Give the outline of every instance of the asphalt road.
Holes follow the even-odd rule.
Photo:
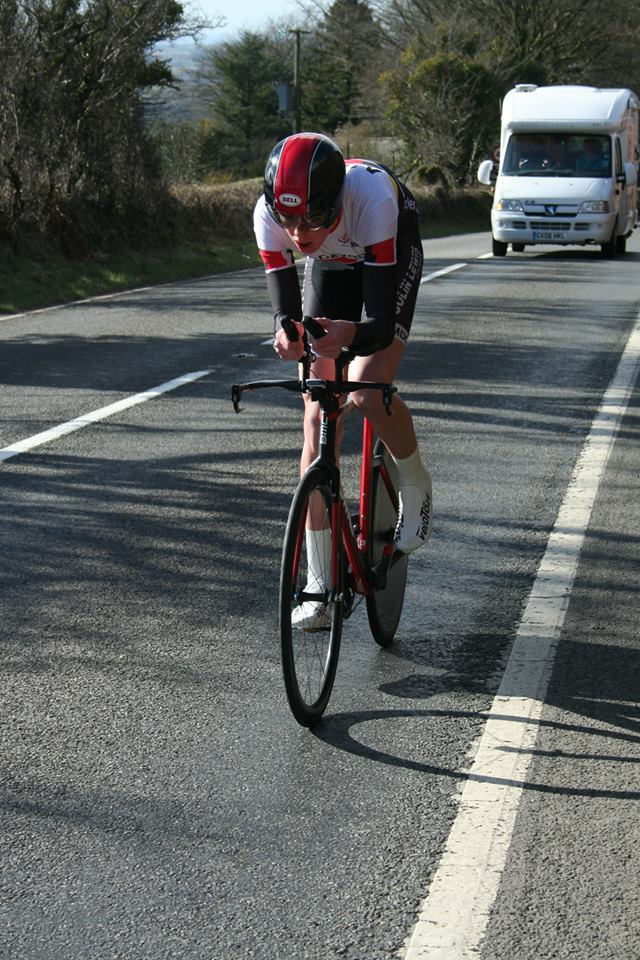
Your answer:
[[[298,727],[288,713],[280,676],[276,615],[280,547],[301,444],[298,401],[288,395],[252,395],[236,417],[228,398],[232,381],[281,375],[283,368],[266,341],[271,329],[263,275],[251,270],[0,320],[0,449],[189,372],[210,371],[192,382],[0,463],[2,580],[0,773],[0,956],[9,960],[391,960],[402,956],[460,807],[460,796],[574,465],[638,315],[640,243],[634,236],[626,256],[609,262],[590,250],[538,249],[505,258],[483,258],[491,239],[485,234],[425,242],[425,276],[465,264],[424,284],[398,386],[413,411],[423,453],[433,473],[435,530],[430,546],[412,557],[406,607],[396,643],[382,652],[370,638],[363,609],[347,623],[336,685],[325,720],[313,733]],[[640,740],[638,390],[636,386],[607,465],[586,536],[513,835],[479,956],[483,960],[563,958],[630,960],[640,941],[637,871]],[[345,473],[353,475],[357,439],[346,441]]]

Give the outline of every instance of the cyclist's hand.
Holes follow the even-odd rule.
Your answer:
[[[296,341],[290,341],[287,336],[284,330],[280,328],[276,331],[274,339],[274,348],[279,357],[286,360],[299,360],[302,356],[304,349],[303,335],[304,329],[301,323],[296,323],[299,333],[299,339]]]
[[[316,317],[317,322],[326,330],[325,336],[318,339],[311,337],[312,350],[319,356],[337,360],[341,353],[343,348],[350,345],[355,335],[355,324],[342,320],[332,320],[322,317]]]

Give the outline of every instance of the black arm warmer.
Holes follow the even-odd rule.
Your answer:
[[[359,355],[368,356],[392,344],[395,334],[395,318],[397,275],[395,265],[385,266],[372,266],[365,264],[363,271],[363,293],[364,317],[356,326],[356,332],[350,348]]]
[[[289,268],[272,271],[266,274],[267,288],[274,313],[275,329],[280,323],[281,318],[286,316],[298,321],[302,321],[302,308],[300,288],[296,268],[293,266]]]

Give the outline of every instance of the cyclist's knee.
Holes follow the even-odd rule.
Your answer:
[[[378,391],[374,390],[360,390],[352,393],[352,399],[354,404],[364,416],[371,418],[376,416],[376,414],[382,411],[382,400]]]

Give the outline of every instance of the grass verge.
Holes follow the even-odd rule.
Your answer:
[[[8,257],[0,266],[0,314],[14,313],[138,287],[158,284],[257,265],[261,262],[253,242],[234,241],[221,246],[202,244],[183,244],[174,250],[149,252],[135,251],[110,257],[91,260],[71,261],[62,257],[53,257],[41,262],[24,258]]]

